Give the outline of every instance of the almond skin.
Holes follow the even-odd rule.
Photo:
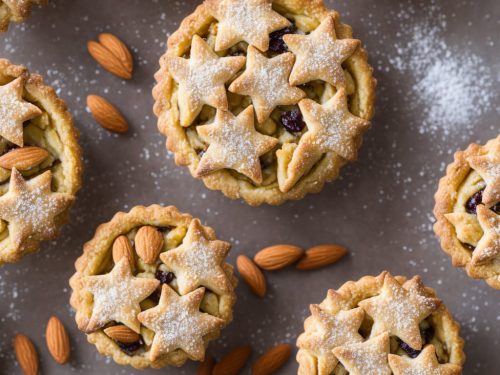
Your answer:
[[[252,375],[270,375],[276,372],[286,363],[289,358],[291,354],[291,346],[288,344],[281,344],[269,350],[260,357],[255,363],[252,369]]]
[[[70,345],[69,336],[64,326],[60,320],[57,317],[53,316],[49,319],[46,330],[46,343],[49,351],[56,362],[60,364],[64,364],[68,361],[70,354]]]
[[[139,334],[124,325],[115,325],[117,326],[112,326],[105,329],[104,328],[104,332],[112,339],[121,343],[128,344],[135,343],[140,339]]]
[[[36,166],[46,160],[49,155],[48,151],[42,148],[33,146],[28,146],[26,147],[17,148],[5,154],[0,157],[0,167],[2,168],[11,170],[11,169],[15,168],[19,170],[27,170]]]
[[[227,354],[217,363],[213,369],[212,375],[237,375],[244,366],[250,357],[252,353],[252,348],[248,345],[244,345],[236,348]]]
[[[281,269],[296,262],[304,253],[303,249],[297,246],[284,244],[280,244],[268,247],[261,250],[255,255],[254,260],[257,265],[261,268],[269,271]]]
[[[97,122],[104,128],[110,131],[117,133],[124,133],[128,131],[129,126],[127,122],[119,110],[103,97],[96,95],[89,95],[87,98],[87,105],[92,115]]]
[[[112,254],[113,260],[116,265],[124,256],[128,260],[131,270],[133,271],[135,267],[135,263],[132,246],[128,237],[124,235],[121,235],[115,239],[113,243],[112,250]]]
[[[155,228],[151,226],[142,226],[138,231],[135,237],[135,246],[137,254],[143,259],[146,264],[153,264],[155,263],[162,248],[164,243],[163,235]]]
[[[198,375],[212,375],[212,369],[214,368],[215,362],[212,356],[207,355],[205,359],[200,365],[196,373]]]
[[[239,272],[241,276],[248,285],[253,292],[255,294],[260,297],[264,297],[266,293],[266,281],[262,272],[255,264],[251,259],[243,255],[237,256],[237,267]]]
[[[39,364],[38,355],[34,346],[30,339],[26,336],[21,334],[14,336],[13,345],[17,360],[21,368],[26,375],[38,375]]]
[[[300,270],[310,270],[320,268],[331,264],[337,261],[347,253],[347,249],[343,246],[332,244],[324,244],[309,248],[305,253],[301,260],[297,264],[296,268]]]
[[[100,43],[93,41],[89,41],[87,44],[88,51],[93,58],[105,69],[111,73],[121,78],[128,80],[132,78],[132,72],[127,69],[122,62],[118,56],[117,56],[110,50]]]
[[[133,58],[131,53],[127,46],[117,37],[115,35],[108,33],[103,33],[99,35],[98,39],[101,44],[110,51],[113,55],[117,57],[128,72],[132,75],[133,69]]]

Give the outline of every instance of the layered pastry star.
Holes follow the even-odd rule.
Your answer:
[[[87,291],[93,295],[93,303],[92,314],[85,330],[88,332],[92,332],[102,327],[106,324],[113,321],[119,322],[124,324],[136,332],[140,333],[140,323],[136,316],[141,312],[140,303],[148,297],[160,284],[159,280],[147,278],[134,277],[130,268],[130,264],[124,256],[114,267],[110,273],[104,275],[88,276],[82,278],[82,287]]]
[[[211,240],[206,237],[203,227],[198,219],[193,219],[190,224],[187,232],[182,244],[178,247],[161,254],[160,258],[169,271],[173,272],[176,276],[180,294],[184,295],[194,290],[200,286],[204,286],[219,294],[230,291],[232,287],[231,283],[223,267],[225,263],[225,259],[231,247],[229,243],[221,240]]]
[[[295,58],[292,53],[285,53],[269,59],[259,52],[257,48],[249,46],[247,52],[247,64],[246,69],[243,74],[236,79],[229,87],[229,91],[242,95],[247,95],[251,97],[259,123],[263,123],[270,115],[275,108],[280,105],[292,105],[298,103],[300,99],[305,98],[305,92],[296,87],[291,86],[288,81],[289,77]]]
[[[321,80],[329,83],[338,89],[339,88],[345,87],[345,75],[341,64],[354,53],[360,44],[360,40],[350,39],[337,39],[335,31],[335,25],[333,16],[327,16],[322,22],[318,28],[308,35],[294,34],[287,34],[283,38],[289,49],[296,55],[297,59],[290,76],[290,84],[295,85],[300,85],[315,80]]]
[[[243,66],[245,62],[245,57],[241,56],[229,57],[219,57],[201,37],[195,35],[192,40],[191,50],[189,59],[168,55],[166,60],[169,71],[179,86],[179,102],[180,120],[181,126],[188,127],[198,115],[204,105],[208,105],[218,109],[228,109],[228,104],[225,85]]]
[[[9,234],[13,245],[18,248],[25,240],[32,238],[36,240],[40,240],[51,239],[56,235],[58,226],[56,222],[56,217],[70,206],[74,200],[74,196],[69,194],[52,192],[51,189],[52,173],[48,171],[29,180],[24,180],[20,172],[13,168],[11,174],[9,189],[7,193],[0,197],[0,218],[8,223]]]
[[[357,156],[357,137],[370,126],[369,122],[350,113],[348,106],[346,93],[344,89],[340,89],[328,102],[322,105],[310,99],[304,99],[298,103],[308,129],[302,136],[287,167],[287,174],[285,178],[279,178],[280,191],[286,192],[292,188],[301,177],[311,169],[324,153],[333,152],[348,160],[354,160]]]
[[[273,10],[271,0],[205,0],[204,4],[209,13],[218,20],[218,30],[216,38],[216,44],[215,51],[221,51],[227,49],[242,41],[252,45],[264,52],[268,50],[269,46],[269,34],[274,31],[282,29],[290,25],[290,21]]]
[[[334,314],[324,310],[319,305],[311,305],[310,308],[312,315],[308,320],[307,324],[309,328],[306,332],[300,335],[297,341],[297,347],[308,350],[314,354],[318,359],[318,363],[319,373],[331,374],[338,362],[332,351],[336,347],[341,346],[347,343],[353,343],[362,342],[363,338],[358,332],[364,317],[364,313],[361,308],[357,308],[350,310],[341,310]]]
[[[224,321],[209,314],[200,312],[200,305],[205,292],[205,288],[199,288],[186,295],[180,296],[171,288],[165,284],[163,285],[159,304],[155,307],[142,312],[137,316],[140,322],[155,333],[152,345],[150,351],[150,360],[154,361],[163,355],[170,353],[176,349],[180,349],[187,353],[192,359],[202,361],[205,354],[205,346],[203,337],[211,332],[216,331],[224,325]]]
[[[22,148],[23,144],[23,123],[28,120],[32,119],[42,114],[42,111],[34,105],[22,99],[23,91],[24,79],[20,77],[3,86],[0,86],[0,136]]]
[[[500,142],[497,142],[493,151],[490,155],[476,156],[470,156],[467,160],[472,168],[477,171],[486,183],[486,187],[482,196],[482,203],[488,207],[491,207],[500,201]]]
[[[392,335],[396,336],[406,343],[415,350],[421,350],[423,343],[419,327],[420,322],[426,318],[440,306],[441,301],[429,295],[419,277],[415,277],[409,281],[402,285],[390,274],[386,274],[384,280],[380,295],[361,301],[358,305],[364,309],[367,314],[373,318],[374,322],[371,333],[371,337],[378,335],[383,332],[388,332]]]
[[[200,177],[215,171],[226,168],[233,169],[251,179],[254,183],[259,184],[262,182],[262,171],[259,157],[274,148],[278,142],[276,138],[264,135],[256,131],[254,125],[254,113],[253,106],[249,106],[236,117],[228,111],[218,110],[214,122],[210,124],[197,127],[198,133],[203,140],[210,145],[202,157],[195,172],[195,177]]]
[[[478,265],[497,257],[500,255],[500,216],[482,204],[477,207],[477,217],[480,225],[484,233],[473,252],[471,261],[473,265]]]
[[[364,342],[344,345],[333,349],[334,354],[349,373],[349,375],[391,375],[391,370],[388,363],[388,356],[390,347],[389,334],[385,332]]]
[[[428,344],[416,358],[412,359],[408,357],[391,354],[388,355],[388,361],[394,375],[458,375],[462,374],[461,367],[453,364],[440,364],[437,359],[434,346]]]

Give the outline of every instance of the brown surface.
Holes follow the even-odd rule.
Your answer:
[[[15,332],[26,333],[33,339],[41,355],[41,367],[44,374],[131,374],[140,372],[112,364],[100,357],[77,330],[69,306],[68,279],[74,271],[73,263],[98,224],[109,219],[115,212],[139,204],[159,203],[176,205],[180,210],[192,213],[216,229],[220,238],[233,242],[231,262],[241,253],[253,255],[259,248],[276,243],[291,243],[308,246],[324,242],[339,242],[351,249],[351,256],[328,268],[312,272],[299,272],[292,268],[267,275],[269,283],[269,294],[263,301],[252,295],[243,283],[239,285],[235,320],[208,349],[217,357],[238,344],[251,343],[254,348],[253,360],[266,348],[285,341],[293,343],[301,331],[308,304],[321,302],[328,289],[366,274],[377,274],[384,269],[409,276],[420,273],[428,285],[433,287],[463,325],[467,358],[465,373],[493,374],[499,369],[500,294],[481,282],[468,279],[462,271],[454,270],[431,231],[432,197],[443,168],[451,159],[450,152],[473,141],[484,141],[498,134],[498,97],[500,85],[496,81],[493,104],[471,122],[446,136],[442,130],[421,135],[422,104],[413,101],[415,80],[412,76],[393,68],[390,56],[397,53],[394,43],[405,43],[407,34],[397,35],[409,22],[396,14],[413,2],[403,0],[395,10],[393,0],[355,0],[334,2],[367,47],[379,81],[379,101],[373,129],[366,135],[359,162],[344,169],[341,180],[328,185],[322,193],[279,207],[251,208],[242,203],[229,201],[219,193],[208,191],[167,156],[152,113],[151,89],[158,58],[163,52],[166,33],[173,31],[183,16],[193,9],[198,1],[134,0],[53,0],[51,6],[35,10],[34,15],[25,25],[12,27],[1,39],[2,56],[42,74],[58,89],[75,115],[85,153],[86,169],[83,189],[72,212],[72,220],[58,242],[44,244],[42,252],[0,269],[0,374],[20,373],[10,346]],[[500,55],[495,36],[500,33],[500,3],[496,0],[483,1],[479,7],[473,3],[448,0],[439,2],[447,20],[445,42],[482,57],[493,80],[498,80]],[[97,67],[86,51],[85,43],[103,31],[112,31],[133,47],[137,66],[133,80],[125,83]],[[112,135],[99,128],[85,110],[85,99],[88,94],[102,94],[123,110],[131,125],[131,131],[125,136]],[[52,360],[45,346],[44,333],[46,323],[51,314],[57,314],[69,329],[73,348],[70,364],[62,368]],[[169,369],[160,373],[191,374],[197,366],[190,364],[179,370]],[[413,16],[415,20],[426,19],[429,10],[418,8]],[[282,374],[293,374],[297,366],[291,359]],[[141,374],[155,374],[159,371],[145,371]]]

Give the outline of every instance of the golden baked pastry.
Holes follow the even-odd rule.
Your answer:
[[[202,361],[209,341],[218,337],[221,329],[232,320],[232,310],[235,300],[236,279],[233,275],[233,269],[225,260],[231,244],[216,239],[215,232],[187,214],[180,213],[175,207],[152,206],[137,206],[127,213],[119,212],[109,222],[99,226],[93,239],[84,245],[84,254],[75,262],[76,272],[69,282],[72,288],[71,304],[76,310],[76,321],[80,330],[87,334],[89,342],[94,344],[99,352],[113,358],[115,362],[137,368],[159,368],[169,365],[180,366],[188,359]]]
[[[318,305],[310,305],[312,315],[306,319],[304,324],[305,332],[298,337],[297,343],[298,349],[299,375],[342,375],[393,374],[397,375],[420,374],[443,374],[456,375],[460,374],[465,358],[463,350],[464,343],[459,334],[459,325],[432,289],[425,287],[418,275],[409,280],[400,276],[393,277],[389,272],[382,272],[378,277],[366,276],[355,282],[349,281],[336,290],[329,290],[326,299]]]
[[[6,32],[11,22],[22,22],[30,16],[33,5],[44,5],[48,3],[48,0],[0,0],[0,32]]]
[[[437,220],[433,229],[440,239],[442,249],[451,256],[453,265],[464,268],[470,277],[478,279],[484,279],[492,288],[500,289],[500,136],[489,141],[486,145],[471,144],[465,151],[458,151],[454,156],[454,162],[447,167],[446,174],[440,181],[435,197],[436,202],[434,210],[434,214]]]
[[[17,261],[24,255],[38,249],[41,241],[55,239],[60,228],[67,220],[69,209],[80,187],[82,169],[81,152],[77,142],[77,132],[73,124],[72,118],[65,105],[52,88],[45,85],[41,76],[29,73],[25,67],[12,64],[4,59],[0,59],[0,264]]]
[[[188,167],[194,177],[201,178],[208,188],[221,191],[230,198],[241,198],[251,205],[266,203],[276,205],[292,199],[300,199],[309,192],[319,192],[326,182],[336,178],[342,165],[356,159],[363,132],[367,129],[374,112],[374,94],[375,84],[365,51],[352,36],[351,28],[341,22],[338,12],[326,8],[322,1],[284,0],[207,0],[185,19],[169,39],[167,51],[160,60],[161,69],[155,75],[157,83],[153,91],[159,130],[167,137],[167,148],[174,153],[176,164]]]

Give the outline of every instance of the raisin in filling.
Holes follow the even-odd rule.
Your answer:
[[[465,205],[465,206],[467,213],[472,214],[476,214],[477,208],[478,205],[482,203],[482,197],[484,190],[484,188],[483,188],[470,197],[467,201]],[[498,214],[500,214],[500,202],[489,208],[493,211]]]
[[[288,132],[292,133],[296,133],[300,132],[304,129],[305,125],[301,111],[297,108],[283,113],[280,119],[281,123]]]
[[[283,53],[288,52],[288,48],[286,44],[283,39],[283,36],[287,34],[292,34],[296,33],[297,29],[295,25],[291,23],[291,25],[283,29],[274,32],[270,34],[270,39],[269,50],[279,54]]]
[[[416,350],[406,343],[398,338],[397,339],[400,348],[407,353],[410,358],[415,358],[420,354],[421,350]],[[425,346],[425,344],[430,342],[434,334],[434,330],[430,325],[428,328],[422,329],[420,330],[422,339],[423,341],[423,346]]]

